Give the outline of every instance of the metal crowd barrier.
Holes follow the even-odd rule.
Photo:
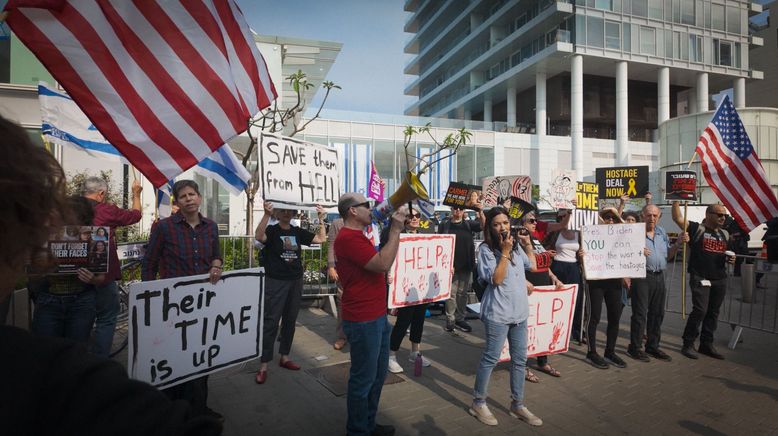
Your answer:
[[[740,340],[744,328],[771,333],[778,333],[778,265],[769,264],[762,258],[753,256],[737,255],[745,260],[741,267],[741,276],[733,276],[733,266],[727,266],[727,292],[719,314],[719,321],[730,324],[732,331],[728,347],[733,350]],[[681,281],[683,265],[680,260],[668,264],[666,272],[667,293],[666,312],[682,314],[681,296]],[[685,312],[687,316],[692,311],[692,300],[687,273],[685,291],[686,295]]]

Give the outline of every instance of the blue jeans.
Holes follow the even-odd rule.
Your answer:
[[[77,294],[60,295],[43,292],[36,293],[32,327],[32,331],[35,335],[65,338],[86,344],[89,339],[92,326],[95,316],[95,290],[87,290]]]
[[[343,320],[343,329],[350,345],[350,351],[351,363],[347,397],[347,435],[369,435],[375,427],[375,418],[384,381],[387,373],[389,353],[389,341],[391,326],[388,322],[386,315],[382,316],[372,321],[358,322]]]
[[[523,405],[523,396],[527,355],[527,321],[517,324],[504,324],[483,320],[485,328],[486,346],[477,369],[474,390],[474,398],[481,401],[486,400],[488,385],[491,373],[499,358],[504,342],[508,339],[511,358],[510,383],[511,389],[511,397],[515,406],[519,407]]]
[[[108,357],[112,346],[114,333],[120,308],[118,293],[118,287],[116,281],[112,281],[103,286],[96,286],[96,315],[94,337],[94,343],[92,351],[94,354],[103,357]]]

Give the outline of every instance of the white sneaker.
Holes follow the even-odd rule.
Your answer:
[[[478,405],[474,402],[473,402],[469,410],[470,414],[475,417],[481,422],[487,425],[493,426],[497,426],[498,422],[485,403]]]
[[[403,369],[399,364],[397,360],[396,355],[390,355],[389,358],[388,364],[388,368],[389,372],[394,373],[402,373]]]
[[[411,362],[415,363],[416,357],[421,352],[411,352],[409,356],[409,362]],[[431,366],[431,362],[422,355],[421,357],[422,361],[422,365],[423,367],[427,367]]]
[[[542,420],[531,412],[524,405],[518,409],[511,407],[510,411],[510,415],[515,418],[522,420],[533,426],[540,426],[544,423]]]

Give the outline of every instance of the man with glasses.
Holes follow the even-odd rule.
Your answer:
[[[337,273],[343,292],[341,307],[343,328],[350,346],[351,363],[347,393],[347,434],[352,435],[394,435],[394,427],[375,424],[375,419],[382,388],[387,372],[389,357],[389,337],[391,328],[386,316],[387,300],[384,274],[389,271],[398,251],[400,234],[408,214],[407,206],[400,207],[392,216],[393,221],[385,245],[377,252],[363,232],[364,227],[372,223],[371,204],[363,195],[356,193],[347,193],[340,196],[338,210],[344,222],[344,226],[338,233],[334,243]]]
[[[689,246],[690,253],[688,267],[693,309],[689,315],[683,335],[682,354],[691,359],[698,359],[693,347],[698,335],[700,336],[699,352],[717,359],[725,359],[714,347],[713,342],[720,309],[726,293],[726,263],[734,264],[735,256],[726,256],[726,251],[730,249],[730,234],[722,228],[726,220],[727,212],[723,205],[715,204],[707,207],[705,219],[700,223],[689,221],[687,231],[690,239]],[[678,201],[674,201],[672,207],[672,218],[682,230],[684,226],[684,219]],[[700,334],[700,324],[702,329]]]
[[[464,220],[465,208],[451,207],[451,217],[439,224],[438,234],[456,234],[454,256],[454,273],[452,279],[451,296],[445,303],[445,309],[447,320],[445,329],[449,332],[453,331],[455,326],[465,332],[471,332],[473,328],[465,321],[468,298],[468,293],[471,287],[473,274],[475,267],[475,251],[473,234],[481,231],[484,218],[479,200],[475,204],[477,211],[477,220]]]

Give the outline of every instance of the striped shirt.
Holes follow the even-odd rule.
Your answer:
[[[181,277],[207,273],[213,260],[221,258],[217,226],[215,222],[200,215],[200,223],[194,228],[187,223],[183,215],[179,212],[156,223],[151,232],[145,258],[142,263],[141,273],[143,281],[168,278]]]

